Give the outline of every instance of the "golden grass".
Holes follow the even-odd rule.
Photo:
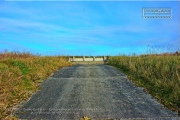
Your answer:
[[[92,119],[86,116],[82,116],[84,117],[80,118],[80,120],[90,120]]]
[[[180,112],[180,56],[174,55],[167,55],[165,56],[161,55],[155,56],[157,55],[147,55],[143,56],[134,56],[130,57],[126,56],[112,57],[108,60],[108,64],[119,68],[127,75],[129,79],[136,83],[136,85],[140,86],[145,87],[147,92],[151,94],[167,107],[175,111]]]
[[[15,52],[11,53],[7,52],[9,53],[0,53],[0,119],[6,117],[10,115],[12,111],[12,107],[17,104],[24,100],[27,100],[30,96],[34,92],[39,88],[40,83],[48,77],[54,71],[66,66],[70,66],[71,65],[65,57],[43,57],[31,55],[30,53],[19,53]]]

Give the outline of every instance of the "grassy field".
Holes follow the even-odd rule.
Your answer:
[[[133,81],[136,85],[144,87],[146,91],[156,98],[167,107],[175,111],[180,113],[180,56],[172,55],[158,55],[160,56],[154,55],[145,55],[143,56],[130,56],[132,57],[124,56],[120,56],[112,57],[108,60],[108,64],[114,66],[118,68],[127,75],[129,79]]]
[[[6,117],[10,115],[12,111],[12,106],[13,106],[19,103],[24,100],[26,100],[37,90],[38,90],[40,83],[47,78],[50,74],[56,70],[66,66],[70,66],[72,64],[68,62],[68,61],[66,57],[43,57],[31,55],[30,53],[7,52],[5,53],[0,53],[0,119]]]
[[[29,53],[7,52],[5,53],[0,53],[0,119],[6,117],[11,114],[12,110],[12,106],[14,106],[24,100],[26,100],[38,89],[40,84],[44,80],[53,72],[60,68],[67,66],[71,66],[71,63],[69,63],[67,57],[46,57],[36,56]],[[180,56],[172,55],[165,55],[161,56],[151,55],[146,55],[142,56],[134,56],[130,57],[126,56],[122,56],[110,57],[107,64],[114,66],[118,68],[126,74],[127,74],[129,79],[133,81],[136,85],[144,87],[150,94],[156,98],[167,107],[171,109],[180,113]]]

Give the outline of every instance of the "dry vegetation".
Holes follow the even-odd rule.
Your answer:
[[[163,54],[159,55],[153,55],[133,56],[130,57],[126,56],[112,57],[108,60],[108,64],[114,66],[118,68],[126,74],[127,74],[128,78],[133,81],[136,85],[144,87],[146,90],[148,92],[153,96],[156,98],[167,107],[171,109],[180,113],[180,56],[177,54],[171,55],[173,54],[167,54],[161,55]]]
[[[51,73],[60,68],[72,65],[68,61],[66,57],[42,57],[33,55],[29,53],[7,52],[5,53],[0,53],[0,119],[6,117],[10,115],[12,111],[12,106],[17,104],[24,100],[27,100],[39,87],[40,83],[48,77]],[[128,75],[129,79],[136,83],[136,85],[140,86],[145,87],[147,92],[148,92],[158,99],[162,103],[166,106],[172,109],[172,110],[180,112],[180,58],[179,54],[171,54],[157,55],[153,55],[131,56],[132,57],[124,56],[120,56],[112,57],[108,60],[108,64],[120,68],[124,73]]]
[[[60,68],[71,65],[65,57],[45,57],[35,56],[29,53],[8,52],[4,53],[0,53],[0,119],[5,118],[11,114],[12,110],[12,106],[13,106],[19,103],[24,100],[27,100],[30,96],[34,92],[39,88],[40,83],[48,77],[51,73]]]

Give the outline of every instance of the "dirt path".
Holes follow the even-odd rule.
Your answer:
[[[18,117],[22,119],[49,119],[53,120],[64,119],[69,119],[78,120],[83,116],[87,116],[93,119],[132,119],[137,118],[135,119],[172,120],[178,120],[177,113],[170,111],[165,108],[149,95],[144,92],[142,88],[135,87],[127,78],[126,76],[119,71],[113,67],[105,65],[75,65],[77,66],[67,67],[62,69],[54,73],[51,77],[44,81],[41,87],[41,91],[39,91],[31,97],[31,99],[26,103],[20,109],[15,112]]]

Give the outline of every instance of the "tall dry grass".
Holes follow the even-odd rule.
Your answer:
[[[50,74],[56,70],[66,66],[70,66],[71,65],[65,57],[45,57],[35,56],[29,53],[9,52],[5,52],[7,53],[0,53],[0,119],[8,116],[11,114],[13,106],[30,97],[30,95],[38,89],[41,82],[47,78]]]
[[[112,57],[108,60],[108,64],[117,67],[127,75],[129,79],[136,83],[136,85],[140,86],[145,87],[147,91],[160,101],[166,106],[172,109],[172,110],[180,112],[180,56],[174,55],[146,55],[144,56],[132,56],[130,57],[126,56]]]

